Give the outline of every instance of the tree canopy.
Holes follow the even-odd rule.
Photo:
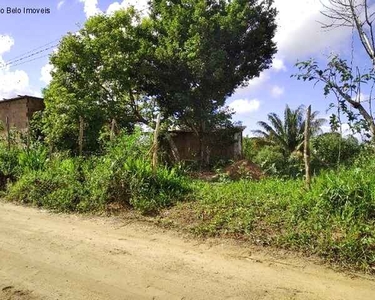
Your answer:
[[[150,2],[150,15],[142,19],[134,8],[118,11],[112,15],[98,15],[90,18],[79,32],[65,36],[50,60],[53,66],[52,81],[44,94],[46,100],[45,131],[49,142],[59,148],[64,147],[73,150],[78,133],[78,118],[83,117],[86,123],[85,142],[91,149],[97,147],[97,139],[102,128],[114,118],[121,128],[131,128],[138,122],[151,125],[155,116],[153,111],[161,111],[163,121],[168,120],[177,125],[189,127],[198,134],[207,129],[229,124],[231,114],[225,107],[225,100],[240,86],[259,75],[261,71],[270,67],[276,47],[272,40],[276,29],[275,20],[276,12],[272,6],[272,1],[240,0],[229,1],[219,0],[176,0],[172,1],[154,0]]]
[[[276,29],[275,20],[276,11],[271,8],[269,1],[240,0],[228,1],[200,0],[180,1],[154,0],[151,6],[151,17],[157,38],[152,71],[150,75],[153,80],[148,82],[147,90],[156,97],[160,106],[168,116],[172,116],[181,124],[187,126],[196,131],[204,131],[204,127],[209,128],[214,126],[225,118],[225,111],[221,110],[225,103],[226,98],[232,94],[236,88],[259,75],[261,71],[268,68],[272,61],[272,57],[276,50],[275,44],[272,40]]]
[[[137,90],[137,82],[140,75],[143,50],[149,48],[143,44],[147,42],[147,24],[140,24],[134,25],[139,17],[133,9],[125,11],[118,11],[113,16],[99,15],[89,19],[79,32],[69,34],[63,38],[56,53],[50,58],[53,66],[52,81],[44,93],[46,105],[45,120],[47,137],[54,146],[72,149],[76,143],[78,132],[78,120],[81,115],[84,119],[86,124],[85,135],[86,143],[89,147],[96,148],[97,141],[101,128],[115,118],[120,127],[132,127],[134,123],[144,121],[146,114],[141,112],[149,102],[145,101],[139,102],[133,92]]]

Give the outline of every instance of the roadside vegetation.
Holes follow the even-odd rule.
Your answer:
[[[260,167],[263,174],[254,178],[246,168],[239,168],[237,176],[233,177],[222,169],[233,162],[211,161],[208,154],[209,137],[215,129],[234,129],[233,112],[226,107],[226,100],[238,88],[271,66],[276,47],[274,42],[276,10],[272,6],[272,1],[177,1],[155,0],[150,3],[151,15],[143,18],[133,9],[119,11],[110,16],[98,15],[90,18],[78,34],[69,34],[63,38],[58,49],[50,58],[53,67],[51,84],[44,91],[46,111],[35,115],[28,132],[7,131],[0,144],[0,180],[3,196],[5,200],[66,212],[102,212],[114,207],[139,210],[143,214],[154,215],[165,209],[186,210],[188,228],[201,236],[225,236],[250,240],[259,245],[280,247],[317,255],[335,263],[375,273],[375,158],[373,136],[375,127],[366,110],[352,95],[348,98],[347,90],[360,91],[359,85],[375,79],[373,71],[358,79],[343,60],[334,57],[323,73],[313,61],[299,63],[299,79],[325,81],[324,94],[334,93],[339,99],[331,106],[337,108],[339,113],[330,116],[330,132],[322,133],[323,120],[316,111],[311,114],[311,126],[306,128],[305,107],[290,108],[286,106],[283,117],[271,112],[251,137],[243,138],[243,159]],[[195,133],[199,141],[196,165],[186,165],[160,145],[164,142],[174,150],[168,128],[188,129]],[[310,134],[312,183],[308,188],[305,184],[304,140]],[[216,169],[217,175],[211,183],[192,178],[190,173]],[[360,141],[352,135],[341,135],[341,115],[345,116],[353,134],[365,133]],[[322,76],[330,71],[332,76]]]
[[[196,201],[190,213],[190,217],[193,222],[192,231],[200,235],[219,236],[225,236],[249,240],[259,245],[268,246],[276,246],[288,249],[302,251],[308,254],[316,254],[332,262],[347,266],[353,266],[373,273],[375,266],[375,185],[373,152],[368,156],[360,158],[351,167],[344,167],[339,170],[325,170],[315,177],[310,191],[305,190],[303,179],[289,179],[273,177],[256,182],[247,180],[213,184],[207,183],[199,184],[195,197]]]
[[[257,138],[245,138],[244,151],[248,159],[259,163],[266,175],[259,181],[251,180],[245,169],[238,180],[232,180],[228,174],[219,171],[216,182],[205,182],[188,176],[190,170],[182,165],[170,165],[162,163],[155,170],[152,165],[150,154],[152,135],[137,130],[131,134],[123,133],[107,143],[102,154],[82,157],[73,156],[66,152],[49,153],[48,149],[43,143],[36,141],[28,147],[20,142],[13,142],[9,152],[5,141],[1,142],[0,167],[5,200],[66,212],[103,212],[114,206],[120,209],[135,209],[144,214],[154,215],[179,203],[173,210],[181,210],[182,221],[179,217],[170,220],[201,236],[221,236],[249,240],[258,245],[279,247],[318,255],[333,263],[356,268],[373,273],[375,265],[375,169],[374,151],[371,145],[361,144],[353,137],[343,138],[336,133],[319,134],[311,141],[312,153],[319,156],[319,160],[315,161],[313,182],[310,190],[305,189],[303,177],[304,172],[301,154],[291,153],[293,160],[286,158],[277,147],[256,142]],[[341,160],[338,164],[338,151],[334,152],[341,143]]]
[[[113,142],[109,143],[101,156],[79,157],[73,157],[67,153],[55,153],[48,156],[48,150],[41,144],[36,144],[28,149],[21,149],[15,145],[10,153],[3,147],[0,152],[9,154],[2,156],[1,163],[2,177],[8,180],[7,191],[5,196],[7,200],[44,207],[58,211],[75,212],[103,211],[113,202],[124,207],[133,207],[144,213],[150,213],[171,205],[186,196],[191,189],[188,180],[183,175],[178,167],[169,167],[160,166],[153,171],[150,159],[146,159],[149,143],[148,139],[141,136],[140,130],[130,135],[120,135]]]

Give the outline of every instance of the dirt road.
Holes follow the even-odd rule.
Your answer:
[[[375,299],[375,280],[358,277],[354,279],[350,277],[299,259],[275,259],[268,255],[253,253],[247,248],[221,243],[204,243],[180,237],[176,234],[139,223],[128,224],[115,218],[88,218],[71,215],[57,215],[35,209],[16,206],[0,202],[0,299],[24,300],[29,299],[91,299],[260,299],[356,299],[360,300]]]

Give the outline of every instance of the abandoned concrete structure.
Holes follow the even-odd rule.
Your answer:
[[[243,132],[246,127],[244,126],[239,126],[229,129],[219,129],[207,134],[205,149],[208,161],[220,159],[227,160],[237,160],[242,158],[243,154],[242,144],[243,136]],[[178,152],[179,158],[184,161],[195,161],[200,159],[200,144],[198,136],[194,132],[187,130],[174,130],[169,132]]]
[[[8,119],[10,129],[11,128],[15,128],[18,130],[24,130],[28,128],[30,120],[35,112],[40,111],[44,109],[44,102],[42,98],[24,95],[9,99],[0,100],[0,120],[5,129],[5,127]]]

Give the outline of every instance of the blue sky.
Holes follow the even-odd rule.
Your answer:
[[[298,72],[294,66],[297,61],[314,57],[323,65],[327,57],[332,51],[350,59],[351,54],[352,32],[350,28],[324,31],[318,21],[325,21],[320,13],[322,6],[320,0],[275,0],[275,5],[279,12],[278,21],[278,30],[275,40],[278,46],[278,52],[275,57],[274,64],[272,68],[262,73],[260,77],[251,81],[248,86],[240,89],[228,100],[227,104],[236,111],[235,120],[240,120],[247,128],[244,134],[251,134],[251,130],[257,129],[256,122],[266,119],[268,113],[273,112],[281,114],[286,104],[294,108],[302,104],[312,104],[313,110],[320,110],[322,118],[327,116],[326,110],[331,100],[324,97],[321,84],[314,87],[312,83],[301,82],[289,76]],[[79,29],[89,16],[99,13],[110,13],[115,10],[132,5],[145,11],[146,1],[127,0],[118,2],[110,0],[0,0],[0,10],[4,9],[6,13],[0,14],[0,98],[7,98],[20,94],[41,95],[41,90],[48,84],[50,67],[48,63],[48,57],[42,57],[52,52],[59,38],[68,32],[73,32]],[[6,14],[7,7],[16,8],[50,8],[50,14]],[[38,47],[42,50],[46,48],[52,48],[30,58],[18,61],[19,65],[1,67],[2,65],[23,54]],[[366,55],[355,36],[354,40],[355,50],[354,62],[362,66],[366,64]],[[36,58],[34,61],[25,62]]]

